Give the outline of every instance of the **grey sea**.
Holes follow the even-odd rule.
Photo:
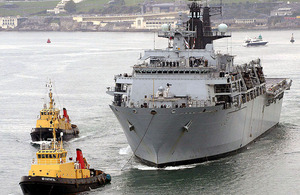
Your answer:
[[[111,184],[89,192],[80,193],[89,195],[104,194],[284,194],[300,194],[300,38],[300,31],[267,31],[233,32],[231,38],[215,41],[215,50],[235,55],[235,63],[240,64],[248,62],[253,59],[261,58],[265,74],[269,77],[288,77],[294,81],[291,90],[285,93],[280,123],[266,135],[250,145],[243,151],[231,156],[214,161],[176,167],[170,167],[159,169],[141,164],[138,160],[132,157],[132,152],[117,120],[109,108],[113,97],[106,94],[106,87],[112,86],[114,82],[114,75],[127,72],[131,74],[131,68],[145,49],[162,48],[167,47],[167,40],[155,37],[154,33],[86,32],[0,32],[0,188],[0,195],[17,195],[22,194],[19,184],[21,176],[27,175],[36,152],[38,148],[30,144],[30,131],[36,124],[37,116],[44,103],[48,100],[45,84],[50,78],[54,84],[54,97],[58,108],[66,107],[73,124],[77,124],[80,130],[80,136],[64,144],[69,156],[74,158],[76,148],[81,148],[88,162],[92,167],[101,169],[112,176]],[[265,41],[270,41],[266,46],[245,48],[241,45],[246,36],[256,37],[261,33]],[[290,44],[290,38],[294,32],[295,44]],[[52,43],[46,44],[48,37]]]

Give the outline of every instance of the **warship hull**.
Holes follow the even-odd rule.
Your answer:
[[[30,133],[32,141],[33,142],[43,141],[47,141],[50,138],[52,138],[52,129],[50,128],[33,128],[31,133]],[[73,138],[78,136],[79,132],[79,130],[77,126],[75,125],[69,130],[61,129],[57,129],[56,132],[56,136],[59,137],[60,137],[60,133],[63,132],[63,140],[66,141],[67,141]]]
[[[239,107],[234,107],[226,109],[222,106],[178,108],[132,108],[116,106],[112,105],[110,106],[120,123],[123,129],[129,144],[136,157],[138,157],[144,163],[159,167],[163,167],[169,165],[189,164],[206,160],[219,158],[234,152],[240,150],[273,127],[279,122],[283,97],[276,99],[271,103],[268,103],[267,95],[265,94],[255,98]]]
[[[19,184],[20,184],[22,191],[24,195],[38,195],[47,194],[51,195],[64,194],[72,194],[85,191],[89,191],[91,189],[95,189],[104,185],[111,182],[107,178],[106,180],[106,176],[103,174],[104,175],[100,175],[89,178],[79,179],[56,178],[46,177],[42,177],[38,176],[34,177],[28,176],[23,176]]]

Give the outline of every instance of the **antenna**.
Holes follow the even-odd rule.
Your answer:
[[[221,15],[222,23],[223,21],[223,11],[222,7],[223,9],[222,5],[223,7],[222,0],[220,0],[220,7],[221,11],[220,9]]]
[[[156,34],[154,30],[154,51],[155,49],[155,34]]]

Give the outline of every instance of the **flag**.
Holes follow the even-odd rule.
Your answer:
[[[185,39],[184,42],[185,40],[185,45],[188,50],[189,48],[189,44]]]

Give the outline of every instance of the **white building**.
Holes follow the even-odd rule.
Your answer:
[[[279,8],[279,9],[271,11],[270,15],[273,16],[290,16],[294,13],[292,13],[292,8]]]
[[[61,0],[54,9],[48,10],[46,11],[49,13],[59,14],[60,13],[64,13],[67,11],[64,9],[67,2],[72,1],[70,0]],[[78,3],[83,0],[73,0],[75,4],[76,3]]]
[[[10,28],[15,28],[18,24],[18,17],[0,17],[0,27],[5,29]]]
[[[176,18],[149,18],[145,19],[144,17],[138,17],[134,22],[132,25],[132,28],[137,29],[148,29],[146,30],[155,29],[160,29],[163,24],[167,24],[171,25],[172,28],[175,28],[176,20],[177,22]]]

